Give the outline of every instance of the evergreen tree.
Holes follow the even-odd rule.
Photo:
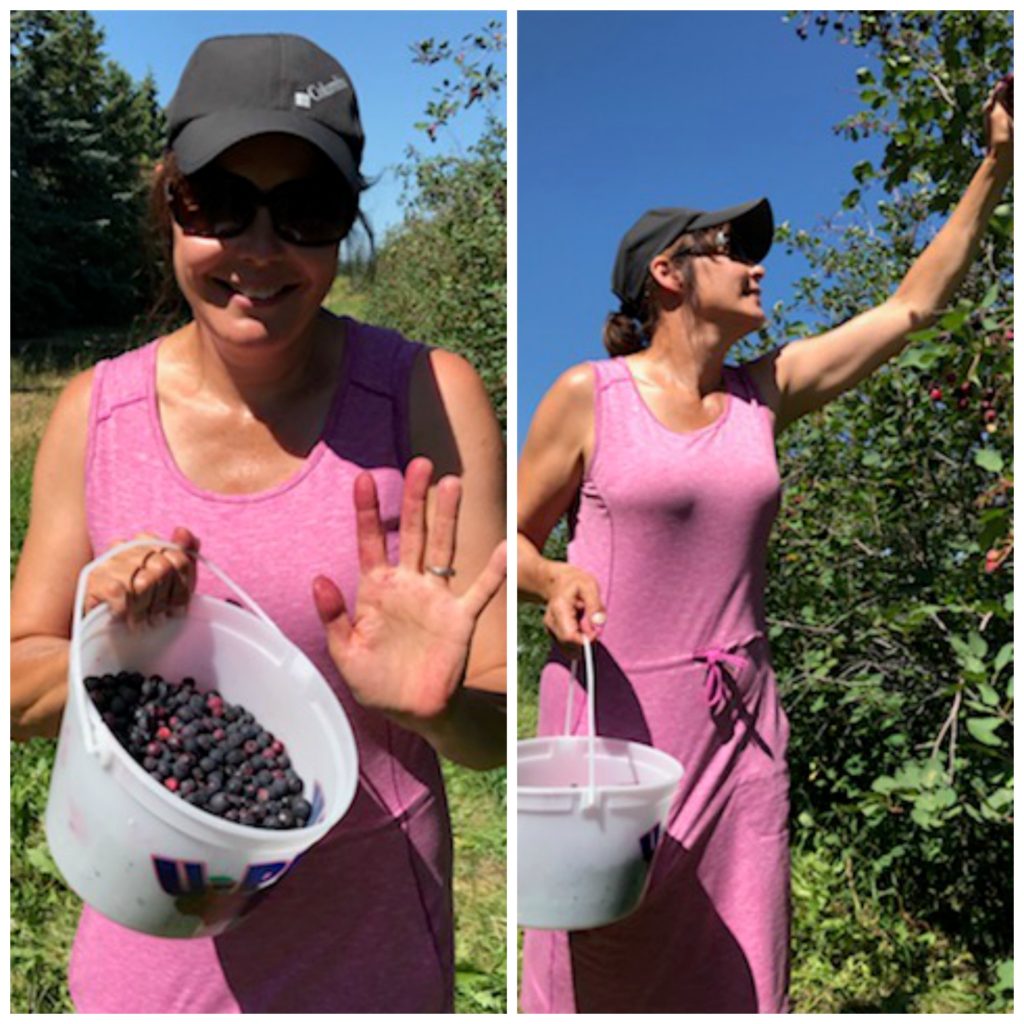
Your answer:
[[[139,84],[102,53],[103,34],[86,11],[19,11],[11,14],[12,209],[12,328],[16,339],[67,326],[122,323],[138,310],[143,300],[141,284],[142,256],[140,227],[147,193],[144,172],[159,152],[164,127],[151,77]]]

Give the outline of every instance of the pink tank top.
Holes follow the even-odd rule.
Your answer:
[[[341,376],[322,435],[297,474],[267,491],[238,495],[213,494],[192,484],[177,467],[161,427],[155,387],[158,341],[96,366],[92,391],[86,477],[87,523],[94,553],[143,530],[169,537],[175,525],[187,526],[201,541],[203,552],[249,593],[328,678],[350,719],[358,745],[361,782],[353,805],[342,821],[295,866],[235,929],[214,939],[164,940],[133,933],[85,906],[70,959],[69,988],[78,1012],[447,1012],[452,1008],[453,964],[450,831],[439,761],[427,742],[356,703],[332,663],[311,596],[312,579],[321,572],[338,582],[349,608],[354,606],[358,577],[352,492],[354,477],[365,468],[375,475],[391,556],[395,557],[403,470],[409,459],[408,395],[411,367],[424,346],[346,318],[347,345]],[[197,592],[225,598],[231,596],[219,581],[200,567]]]
[[[676,433],[661,424],[643,400],[625,359],[593,362],[596,392],[594,449],[572,519],[568,561],[588,570],[600,581],[608,615],[601,641],[628,665],[654,665],[711,647],[742,644],[764,630],[764,594],[767,542],[781,496],[770,409],[759,400],[745,368],[727,366],[722,370],[727,399],[723,413],[708,426],[688,433]]]

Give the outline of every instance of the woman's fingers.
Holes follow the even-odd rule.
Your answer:
[[[178,569],[172,559],[172,549],[167,549],[148,553],[144,562],[146,569],[154,578],[152,584],[153,596],[148,613],[148,618],[151,624],[156,624],[175,606],[176,602],[180,604],[181,582]],[[185,596],[185,604],[189,596],[187,590]]]
[[[312,585],[314,605],[325,629],[329,649],[333,659],[338,663],[343,656],[351,635],[352,628],[342,593],[333,581],[324,576],[316,576]]]
[[[172,542],[185,549],[186,552],[193,553],[198,553],[200,546],[200,541],[191,531],[184,527],[179,526],[173,530],[171,537]]]
[[[406,468],[400,517],[399,564],[403,567],[416,572],[422,570],[426,536],[426,500],[433,472],[433,466],[429,459],[419,457],[412,460]]]
[[[579,598],[582,603],[582,613],[580,619],[580,627],[583,633],[591,640],[596,640],[600,631],[606,620],[606,612],[600,596],[599,587],[593,578],[589,577],[580,581],[579,586]]]
[[[496,547],[484,568],[460,599],[474,617],[478,618],[484,608],[499,590],[506,577],[507,542],[503,540]]]
[[[583,637],[579,627],[577,606],[571,597],[556,597],[550,601],[545,612],[545,625],[559,643],[577,646],[582,643]]]
[[[384,532],[381,522],[375,481],[370,473],[364,472],[357,477],[354,486],[354,500],[356,513],[358,554],[361,571],[365,573],[387,562]]]
[[[607,617],[597,581],[588,574],[575,571],[549,601],[545,616],[546,626],[562,645],[578,648],[585,638],[593,641],[597,639]]]
[[[424,561],[424,568],[432,567],[443,569],[451,569],[454,559],[459,507],[461,496],[461,481],[455,476],[446,476],[437,485],[435,497],[433,520],[429,530]],[[439,577],[446,585],[450,577]]]

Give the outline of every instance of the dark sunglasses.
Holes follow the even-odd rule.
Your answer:
[[[750,266],[756,265],[759,261],[750,255],[749,251],[745,248],[741,237],[726,236],[720,231],[715,241],[680,250],[673,253],[673,258],[688,255],[723,255],[733,260]]]
[[[240,235],[252,224],[261,205],[268,208],[275,232],[282,240],[297,246],[323,246],[337,243],[349,233],[356,213],[354,197],[341,175],[324,174],[287,181],[264,193],[247,179],[215,166],[167,184],[166,196],[172,215],[185,234],[209,238],[226,239]]]

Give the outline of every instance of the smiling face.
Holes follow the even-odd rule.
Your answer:
[[[333,281],[337,265],[338,244],[313,247],[296,246],[281,239],[274,230],[267,207],[260,206],[252,223],[239,236],[223,239],[186,235],[178,224],[173,223],[173,264],[177,282],[198,324],[225,345],[246,347],[287,345],[308,332]],[[287,181],[311,176],[321,164],[320,151],[300,138],[284,135],[260,135],[229,148],[215,161],[218,167],[246,179],[264,193]]]

